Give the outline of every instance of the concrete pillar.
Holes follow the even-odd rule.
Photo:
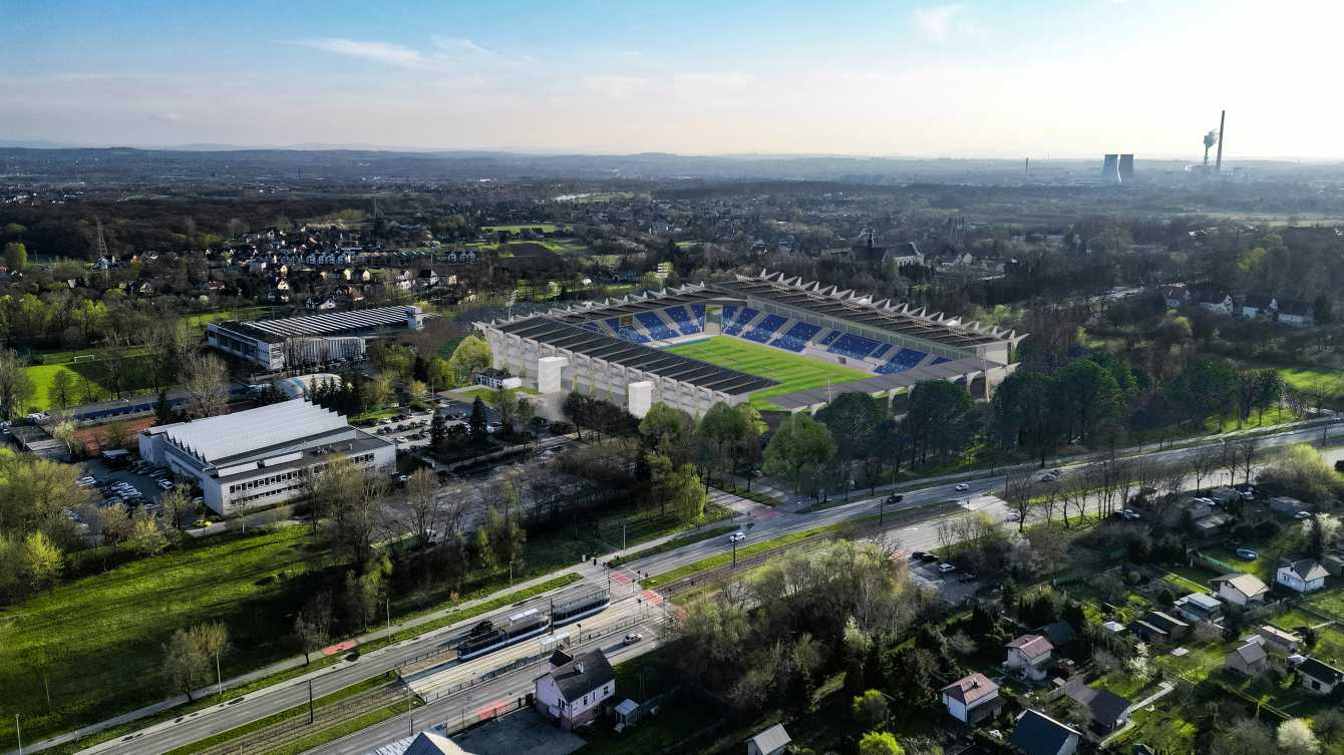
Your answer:
[[[643,418],[649,411],[653,402],[653,381],[646,381],[628,383],[627,390],[627,404],[629,413],[637,418]]]
[[[544,357],[537,360],[537,377],[538,391],[543,394],[560,392],[562,388],[562,372],[564,367],[568,366],[569,361],[562,357]]]

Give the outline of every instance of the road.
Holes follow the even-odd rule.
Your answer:
[[[139,731],[124,738],[97,745],[85,752],[114,753],[161,753],[307,701],[309,678],[318,697],[453,646],[455,639],[484,617],[502,618],[521,609],[515,606],[434,631],[316,672]],[[588,564],[564,571],[579,571],[591,586],[613,585],[613,605],[597,617],[583,620],[584,632],[629,620],[662,596],[644,594],[637,582],[724,551],[729,547],[725,538],[713,538],[628,563],[613,573]],[[750,543],[875,513],[884,495],[815,511],[796,513],[777,510],[724,494],[717,494],[733,508]],[[961,508],[985,512],[997,521],[1007,521],[1008,509],[1000,500],[987,494],[1003,485],[1003,474],[990,474],[965,482],[967,489],[959,492],[954,481],[905,492],[902,504],[885,506],[885,514],[897,516],[933,503],[955,500],[965,503]],[[461,685],[525,652],[520,649],[492,654],[468,663],[444,667],[445,677],[427,688],[433,702],[422,710],[429,720],[446,711],[445,702],[458,699]],[[883,537],[908,550],[930,550],[938,545],[938,517],[933,516],[890,529]],[[1262,448],[1322,439],[1321,428],[1288,431],[1261,441]],[[508,700],[512,675],[506,675],[474,688],[473,694]],[[1197,447],[1150,452],[1147,456],[1155,460],[1179,459],[1197,452]],[[548,604],[550,595],[527,601],[524,607]],[[1344,428],[1333,426],[1329,437],[1344,435]],[[1068,474],[1085,465],[1064,466]]]

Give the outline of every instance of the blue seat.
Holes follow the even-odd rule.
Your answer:
[[[885,363],[877,368],[876,372],[880,374],[893,374],[909,370],[917,365],[928,356],[925,352],[907,348],[902,348]]]
[[[654,339],[661,340],[676,338],[679,334],[666,325],[656,313],[652,312],[642,312],[635,315],[636,319]]]
[[[744,327],[758,316],[760,312],[749,307],[743,307],[734,319],[731,324],[724,328],[724,333],[728,335],[739,335]]]
[[[879,342],[867,338],[846,333],[841,335],[827,350],[833,353],[856,359],[864,359],[880,346]]]
[[[836,339],[840,336],[840,332],[836,330],[832,330],[819,341],[819,345],[824,346],[829,346],[836,341]]]
[[[664,311],[682,335],[691,335],[702,332],[703,307],[700,307],[700,314],[694,320],[687,312],[683,306],[675,306]]]
[[[820,332],[820,326],[800,322],[796,323],[781,336],[773,341],[770,345],[783,349],[795,352],[802,352],[810,340]]]
[[[775,314],[770,314],[761,320],[758,324],[745,334],[745,338],[752,341],[764,344],[769,342],[777,330],[787,322],[788,318]]]
[[[884,343],[875,351],[869,355],[870,358],[879,359],[891,349],[893,345]]]

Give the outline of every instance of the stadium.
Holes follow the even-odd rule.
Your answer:
[[[732,405],[749,402],[761,409],[787,412],[816,411],[842,392],[863,392],[890,401],[896,414],[910,388],[924,381],[947,380],[964,383],[976,398],[986,398],[1012,369],[1014,349],[1026,335],[957,320],[853,292],[764,271],[756,277],[740,276],[728,282],[705,283],[477,325],[492,348],[493,367],[510,372],[550,401],[573,390],[618,404],[639,418],[657,401],[699,416],[719,400]]]

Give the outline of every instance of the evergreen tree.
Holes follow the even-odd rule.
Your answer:
[[[484,403],[478,395],[473,402],[471,415],[469,421],[470,434],[473,441],[479,443],[483,443],[487,439],[486,420],[486,415]]]

